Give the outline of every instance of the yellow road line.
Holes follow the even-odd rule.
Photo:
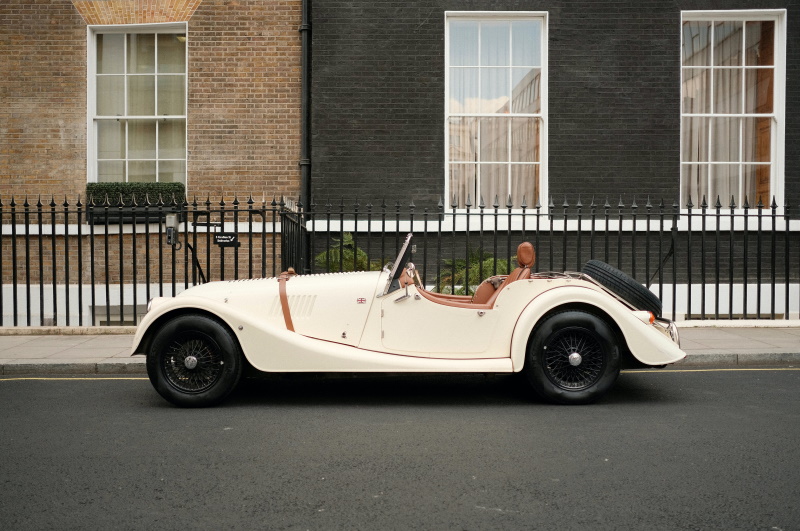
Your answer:
[[[677,373],[700,372],[733,372],[756,371],[796,371],[800,370],[800,367],[797,368],[793,367],[789,367],[785,368],[745,368],[717,369],[662,369],[640,370],[625,370],[620,372],[630,374],[637,373]]]
[[[94,378],[78,377],[74,378],[66,377],[30,377],[8,378],[0,376],[0,381],[34,381],[38,380],[47,381],[93,381],[116,380],[146,380],[149,378],[141,377],[98,377]]]

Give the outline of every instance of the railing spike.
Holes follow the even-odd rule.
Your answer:
[[[568,199],[567,198],[566,193],[564,197],[564,203],[563,201],[562,207],[565,208],[565,209],[569,207]]]
[[[645,208],[649,210],[648,211],[652,209],[653,207],[650,197],[648,193]]]
[[[618,208],[624,208],[625,205],[624,204],[623,199],[621,194],[620,197],[618,205]]]
[[[633,199],[631,206],[631,209],[636,210],[638,209],[638,204],[637,204],[635,195],[634,194]]]
[[[719,210],[722,206],[719,194],[718,193],[715,204],[715,209]]]
[[[471,194],[468,193],[466,200],[465,206],[467,209],[471,208],[472,204],[471,199]]]
[[[513,206],[512,198],[510,194],[509,194],[507,198],[506,207],[510,210]]]
[[[580,194],[579,193],[576,205],[577,210],[578,209],[582,209],[583,205],[582,203]]]
[[[479,208],[483,210],[484,208],[485,210],[485,203],[482,193],[479,197]]]
[[[745,195],[744,200],[744,202],[742,206],[745,209],[749,209],[750,207],[747,195]]]
[[[494,198],[493,207],[494,209],[498,209],[500,205],[499,202],[499,196],[496,194]]]
[[[764,207],[764,205],[762,201],[762,196],[759,195],[758,201],[756,207],[759,209],[763,209]]]
[[[702,209],[707,209],[708,205],[706,198],[706,197],[705,193],[702,197],[701,205],[700,205]]]
[[[527,209],[528,206],[525,193],[523,195],[522,200],[521,207],[523,210]]]
[[[550,196],[549,205],[548,203],[548,208],[552,210],[555,207],[554,202],[552,196]]]
[[[770,208],[774,210],[778,208],[778,204],[777,203],[774,194],[772,200],[770,207]]]
[[[729,207],[732,211],[733,210],[737,207],[735,200],[735,197],[732,195],[731,194],[731,199]]]

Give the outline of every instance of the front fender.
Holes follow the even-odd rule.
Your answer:
[[[614,320],[621,332],[629,350],[636,359],[646,365],[662,365],[677,362],[687,355],[670,339],[650,324],[644,323],[627,307],[604,292],[587,287],[575,286],[559,286],[543,292],[532,300],[520,314],[512,334],[511,347],[511,358],[515,373],[523,369],[529,338],[537,323],[549,313],[567,305],[578,303],[594,307]]]
[[[178,297],[157,297],[152,299],[150,309],[144,316],[138,327],[134,336],[131,354],[145,354],[151,338],[162,321],[172,316],[187,312],[207,314],[218,319],[228,326],[233,333],[238,336],[239,327],[246,324],[253,327],[257,324],[262,327],[272,326],[264,316],[255,316],[251,308],[242,308],[205,297],[193,296],[185,293]],[[246,345],[241,344],[243,351]]]

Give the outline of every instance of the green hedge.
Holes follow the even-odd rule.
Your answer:
[[[186,194],[184,184],[175,182],[104,182],[102,183],[88,183],[86,187],[86,195],[87,203],[97,206],[104,206],[107,196],[110,207],[119,207],[121,197],[123,205],[128,206],[135,204],[139,206],[144,206],[147,198],[151,205],[157,205],[160,197],[166,206],[175,203],[182,204]]]

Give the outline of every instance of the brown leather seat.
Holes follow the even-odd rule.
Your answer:
[[[488,280],[486,280],[480,284],[472,299],[472,303],[477,304],[492,304],[503,288],[509,284],[518,280],[530,278],[531,268],[535,262],[535,250],[533,246],[530,242],[523,242],[518,246],[517,255],[518,267],[508,275],[496,289],[494,284]]]

